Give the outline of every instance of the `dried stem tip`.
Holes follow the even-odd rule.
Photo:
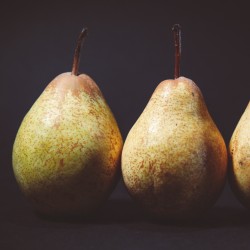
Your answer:
[[[174,38],[175,52],[175,68],[174,77],[175,79],[179,77],[180,75],[180,65],[181,49],[181,26],[178,24],[174,24],[172,30],[174,34]]]
[[[72,69],[72,73],[73,75],[77,75],[78,73],[80,59],[80,55],[81,49],[83,42],[87,35],[87,28],[83,28],[83,29],[80,34],[78,38],[77,43],[75,50],[74,56]]]

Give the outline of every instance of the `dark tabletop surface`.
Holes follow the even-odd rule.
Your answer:
[[[93,218],[85,219],[65,219],[53,220],[37,216],[32,210],[28,203],[23,198],[17,189],[0,191],[3,196],[6,191],[9,196],[1,206],[0,220],[1,224],[0,249],[35,249],[39,250],[48,249],[114,249],[224,249],[249,249],[250,245],[250,213],[239,204],[231,195],[231,191],[227,186],[217,204],[206,214],[201,219],[187,223],[160,222],[151,220],[147,218],[128,196],[125,191],[121,182],[110,198],[106,203]],[[13,201],[12,196],[18,197]]]
[[[241,206],[227,185],[214,207],[200,220],[187,224],[161,223],[147,219],[130,198],[121,181],[106,203],[92,219],[84,220],[70,220],[52,221],[36,216],[18,188],[12,172],[11,153],[16,133],[24,116],[49,82],[60,73],[70,71],[71,67],[76,39],[83,26],[88,26],[89,32],[81,57],[80,71],[88,74],[97,82],[116,118],[124,139],[144,108],[157,85],[164,79],[173,78],[174,50],[171,28],[174,23],[180,23],[182,27],[182,51],[181,74],[195,81],[202,91],[209,111],[222,134],[227,145],[238,121],[249,101],[250,32],[249,27],[250,19],[248,1],[207,1],[161,0],[149,1],[109,0],[105,1],[91,0],[30,1],[26,0],[1,1],[0,28],[1,37],[0,42],[0,74],[1,78],[0,107],[0,250],[9,250],[106,249],[250,249],[250,212]]]

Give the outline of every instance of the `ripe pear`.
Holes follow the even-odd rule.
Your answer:
[[[230,177],[230,182],[233,190],[238,198],[242,204],[248,208],[250,208],[250,101],[247,107],[239,121],[234,132],[230,141],[229,148],[231,158]]]
[[[200,90],[193,81],[184,77],[179,77],[179,61],[180,37],[179,44],[176,50],[176,76],[174,80],[165,80],[158,85],[144,110],[130,131],[125,142],[122,153],[122,171],[124,182],[130,194],[147,213],[157,218],[174,220],[190,218],[199,214],[211,207],[218,197],[224,185],[227,171],[227,150],[223,139],[218,129],[212,119],[207,109],[204,99]],[[174,26],[174,31],[180,32],[180,26]]]
[[[72,72],[61,74],[51,81],[23,119],[15,140],[13,150],[13,168],[16,179],[22,191],[31,202],[38,213],[51,216],[78,215],[88,215],[97,209],[107,198],[117,182],[120,172],[120,160],[123,141],[115,119],[100,90],[94,81],[86,74],[78,74],[79,57],[81,45],[87,31],[85,28],[80,35],[77,44]]]

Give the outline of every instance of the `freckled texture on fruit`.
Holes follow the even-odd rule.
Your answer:
[[[198,87],[191,80],[181,77],[175,80],[167,80],[159,84],[143,112],[130,131],[125,142],[122,154],[122,171],[125,184],[132,197],[148,212],[157,217],[172,219],[193,216],[211,206],[215,201],[223,188],[225,180],[227,164],[227,153],[224,141],[219,131],[210,116],[208,112],[201,93]]]
[[[230,142],[229,147],[231,161],[230,172],[230,181],[232,188],[239,199],[246,207],[250,208],[250,102],[237,125]]]
[[[23,192],[33,203],[36,209],[40,212],[53,215],[68,214],[86,214],[90,212],[106,199],[116,183],[120,170],[120,158],[122,147],[122,138],[116,122],[98,87],[91,78],[86,75],[75,76],[68,73],[64,73],[55,78],[47,87],[24,118],[15,140],[13,151],[13,167],[16,178]]]

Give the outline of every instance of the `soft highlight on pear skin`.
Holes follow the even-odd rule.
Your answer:
[[[175,80],[165,80],[158,85],[141,115],[131,129],[126,139],[122,153],[122,171],[124,182],[130,195],[147,214],[162,220],[181,220],[193,218],[201,215],[214,204],[224,187],[227,170],[227,152],[224,140],[209,113],[200,89],[192,80],[180,76],[181,39],[180,25],[174,25],[173,29],[175,46]]]
[[[88,30],[84,28],[78,39],[73,62],[72,72],[62,73],[51,81],[23,119],[15,140],[13,148],[13,168],[16,179],[23,193],[30,201],[37,212],[44,215],[54,216],[89,215],[96,211],[109,196],[119,179],[120,173],[120,161],[123,142],[117,123],[100,90],[92,78],[85,74],[78,74],[81,47]]]

